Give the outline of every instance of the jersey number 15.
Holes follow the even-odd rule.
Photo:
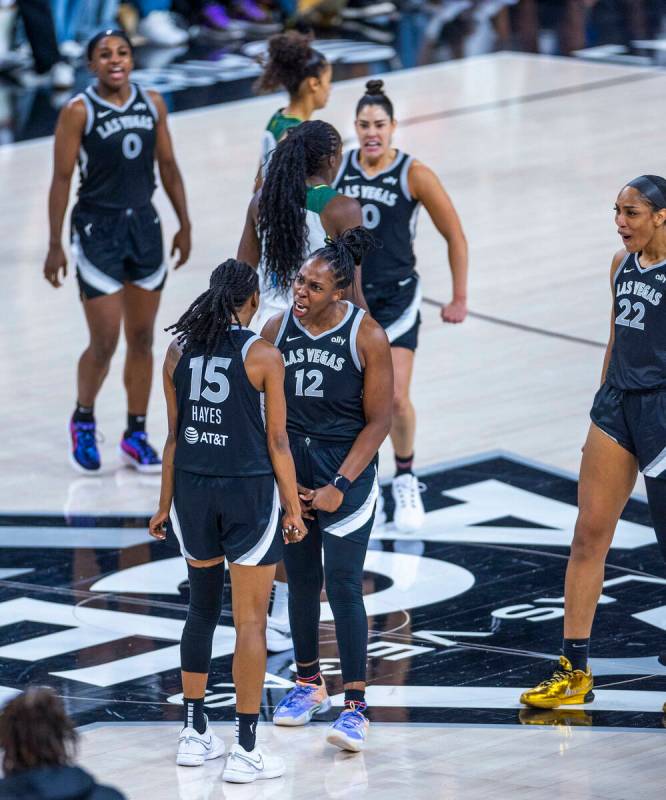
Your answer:
[[[204,356],[190,358],[189,367],[191,374],[191,383],[189,399],[193,401],[198,401],[202,398],[210,403],[223,403],[229,395],[230,389],[229,379],[221,371],[227,369],[231,363],[231,358],[212,357],[207,360],[204,378],[208,385],[202,391],[201,387],[204,362]],[[211,385],[215,390],[211,390]]]

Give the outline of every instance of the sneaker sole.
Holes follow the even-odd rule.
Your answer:
[[[250,774],[243,772],[232,770],[224,770],[222,778],[225,782],[245,784],[254,782],[258,780],[267,780],[281,777],[285,771],[285,767],[270,771],[265,769],[258,773]]]
[[[177,754],[176,760],[176,764],[180,766],[187,766],[191,767],[202,766],[205,761],[215,759],[225,755],[225,750],[223,746],[219,751],[215,750],[210,753],[203,756],[192,754]]]
[[[129,466],[143,474],[154,474],[161,473],[162,467],[161,463],[152,465],[144,465],[137,463],[133,457],[128,454],[119,445],[119,453],[121,461],[124,465]]]
[[[289,727],[294,727],[303,726],[309,723],[314,715],[324,713],[330,709],[332,704],[329,696],[324,701],[313,709],[305,712],[300,716],[296,718],[292,717],[273,717],[273,724],[275,725]]]
[[[361,752],[364,748],[365,741],[358,741],[350,740],[338,731],[333,730],[327,735],[326,740],[329,743],[343,750],[351,752]]]
[[[576,695],[557,701],[550,702],[546,700],[541,702],[532,700],[523,699],[524,695],[521,696],[520,701],[523,705],[534,708],[549,709],[554,709],[564,705],[577,705],[586,704],[594,701],[594,691],[589,691],[584,695],[582,694]]]

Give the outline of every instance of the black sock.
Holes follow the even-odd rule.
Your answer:
[[[184,708],[184,723],[185,727],[190,727],[195,729],[199,734],[203,734],[206,730],[207,722],[206,716],[204,712],[204,697],[192,699],[188,698],[183,698]]]
[[[365,701],[365,690],[345,690],[345,695],[344,704],[345,710],[354,710],[362,712],[360,713],[365,713],[367,709],[367,704]]]
[[[394,455],[396,467],[395,477],[397,477],[406,474],[412,473],[412,470],[414,458],[414,453],[405,457],[399,456],[397,453]]]
[[[321,685],[323,681],[321,677],[319,661],[318,661],[306,666],[297,665],[297,680],[302,683],[317,685]]]
[[[259,715],[258,713],[253,714],[237,713],[236,714],[236,738],[241,747],[248,752],[254,750],[256,743],[256,732]]]
[[[571,663],[574,670],[586,671],[589,654],[589,646],[590,642],[589,638],[585,639],[569,639],[565,638],[563,644],[563,654]]]
[[[145,432],[145,427],[146,415],[136,415],[129,413],[127,415],[127,428],[124,435],[126,437],[136,432]]]
[[[94,423],[94,406],[89,407],[83,406],[77,402],[72,418],[74,422],[90,423]]]

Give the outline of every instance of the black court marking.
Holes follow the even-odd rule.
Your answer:
[[[627,506],[615,540],[624,546],[612,549],[607,560],[605,602],[599,606],[592,649],[597,666],[598,701],[586,707],[546,712],[519,708],[518,692],[548,675],[561,643],[563,578],[576,501],[576,481],[507,455],[491,455],[422,473],[427,520],[423,533],[399,539],[390,525],[371,541],[363,587],[370,616],[368,679],[373,721],[449,724],[560,724],[625,728],[659,728],[662,724],[661,706],[666,694],[666,669],[657,662],[666,627],[666,572],[653,538],[646,504],[633,498]],[[0,528],[18,528],[15,546],[3,546],[0,588],[0,695],[33,683],[50,684],[67,700],[68,709],[80,724],[114,721],[176,722],[181,718],[178,642],[186,611],[187,593],[182,559],[166,545],[151,540],[119,549],[109,548],[110,526],[143,529],[148,521],[140,517],[104,517],[96,529],[107,547],[24,547],[46,527],[62,526],[64,539],[78,527],[95,528],[96,519],[71,513],[66,517],[0,515]],[[206,710],[212,720],[232,720],[235,700],[231,679],[231,646],[213,659]],[[292,652],[269,656],[262,712],[266,719],[292,683]],[[321,632],[321,662],[331,694],[340,694],[342,687],[332,622],[324,620]],[[220,625],[229,626],[228,595]],[[392,513],[390,491],[383,487],[388,514]],[[336,707],[324,719],[335,717]]]
[[[537,326],[528,325],[472,311],[468,311],[468,316],[477,319],[510,328],[549,337],[597,348],[604,348],[608,345],[604,343],[555,331],[551,331]],[[430,305],[440,308],[446,304],[431,298],[423,297],[423,302]]]

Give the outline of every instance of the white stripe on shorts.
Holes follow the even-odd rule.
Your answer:
[[[182,531],[175,506],[175,502],[172,502],[172,504],[169,516],[171,521],[174,533],[179,542],[182,556],[187,559],[196,560],[195,557],[190,554],[185,547]]]
[[[253,548],[244,555],[232,562],[241,565],[255,566],[259,564],[271,546],[276,531],[280,509],[280,499],[277,484],[274,482],[273,506],[269,522],[265,530],[260,539]]]
[[[643,473],[645,477],[658,478],[666,469],[666,446],[657,456],[657,457],[644,468]]]
[[[374,479],[369,494],[361,506],[349,515],[341,520],[332,524],[324,529],[326,532],[339,537],[344,537],[363,527],[371,519],[379,493],[379,487],[376,468],[375,469]]]
[[[403,312],[400,317],[389,325],[385,330],[387,336],[390,343],[392,343],[410,330],[416,322],[420,307],[422,298],[420,279],[416,278],[416,284],[414,296],[409,306]]]
[[[137,286],[146,290],[154,290],[161,284],[165,277],[167,272],[167,267],[166,262],[163,262],[153,273],[143,278],[133,281],[132,284]]]
[[[123,284],[117,281],[105,273],[93,264],[86,256],[81,245],[80,237],[77,231],[74,231],[72,239],[71,248],[77,268],[84,282],[98,291],[108,295],[115,293],[123,288]]]

